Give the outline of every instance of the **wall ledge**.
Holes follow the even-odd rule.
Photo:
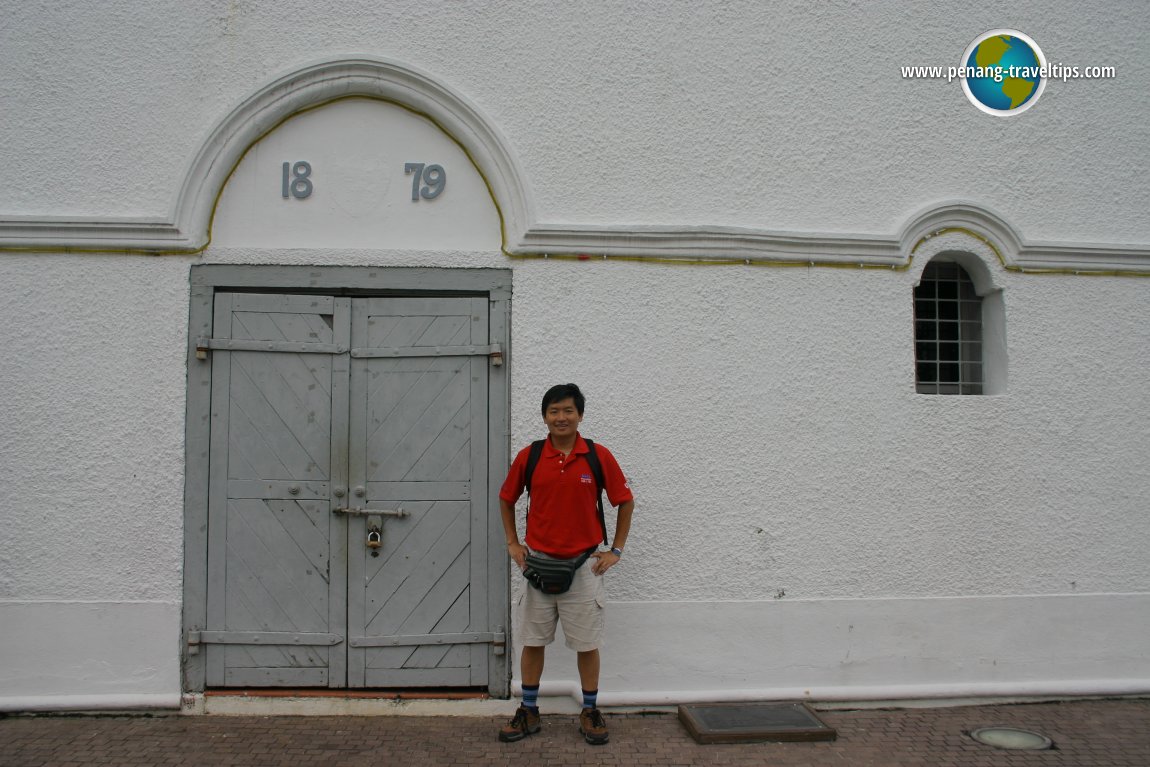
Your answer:
[[[397,104],[425,116],[461,145],[487,182],[501,216],[503,251],[508,257],[605,257],[645,261],[754,263],[907,269],[919,245],[940,233],[956,230],[969,232],[991,244],[1005,268],[1012,271],[1150,276],[1150,246],[1095,242],[1030,242],[993,209],[971,200],[940,200],[911,213],[898,231],[887,235],[834,232],[791,232],[754,227],[643,225],[561,225],[536,222],[528,182],[513,152],[492,121],[467,100],[434,77],[405,64],[382,58],[351,54],[305,64],[282,75],[246,98],[214,127],[188,167],[170,217],[162,219],[91,218],[0,215],[0,251],[31,252],[135,253],[145,255],[183,255],[200,253],[209,245],[215,204],[231,174],[250,146],[295,114],[346,98],[370,98]]]
[[[179,693],[157,694],[80,695],[18,696],[0,696],[0,712],[85,711],[125,710],[123,711],[181,709],[182,697]]]

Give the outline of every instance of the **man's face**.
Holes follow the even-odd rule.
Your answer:
[[[574,436],[582,419],[572,397],[549,404],[543,417],[551,437],[564,438]]]

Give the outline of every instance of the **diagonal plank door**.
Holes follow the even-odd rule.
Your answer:
[[[364,687],[487,686],[494,634],[488,625],[487,553],[488,307],[487,298],[353,298],[220,292],[216,296],[212,348],[212,420],[209,464],[208,615],[201,641],[205,646],[208,686]],[[379,529],[379,547],[366,545],[371,527]]]
[[[347,423],[337,415],[347,402],[350,299],[334,297],[219,293],[216,297],[213,334],[212,425],[209,465],[209,566],[207,630],[202,633],[207,649],[207,684],[214,686],[343,686],[345,677],[346,578],[344,524],[330,514],[333,487],[346,483]]]
[[[350,482],[367,511],[381,511],[379,518],[358,516],[352,521],[349,542],[348,686],[487,686],[491,640],[486,607],[487,385],[488,301],[484,297],[356,299],[353,309]],[[379,549],[365,545],[372,523],[380,529]]]

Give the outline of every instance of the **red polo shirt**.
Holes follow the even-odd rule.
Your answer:
[[[596,507],[597,495],[594,476],[586,457],[589,449],[581,435],[577,435],[573,451],[568,457],[552,446],[550,437],[545,443],[533,475],[525,544],[532,549],[563,558],[574,557],[600,543],[603,538]],[[596,442],[596,452],[603,470],[606,495],[613,507],[634,499],[623,472],[611,452]],[[510,504],[515,504],[525,488],[525,474],[530,448],[530,444],[515,457],[499,496]]]

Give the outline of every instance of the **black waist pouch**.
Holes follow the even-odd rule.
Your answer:
[[[526,567],[523,572],[524,576],[532,586],[549,595],[558,595],[568,591],[572,583],[576,571],[584,564],[595,549],[593,548],[574,559],[565,560],[538,557],[529,554],[526,558]]]

